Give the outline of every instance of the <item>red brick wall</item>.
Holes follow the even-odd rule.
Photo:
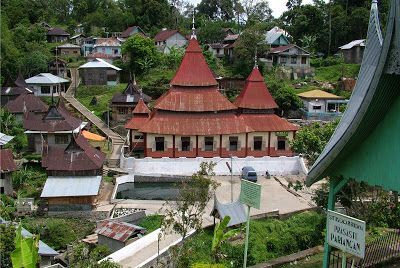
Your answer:
[[[245,157],[246,157],[246,152],[245,148],[240,149],[242,150],[234,151],[229,151],[225,149],[227,148],[222,148],[222,152],[221,157],[226,158],[230,157],[231,155],[233,156],[242,157],[240,158]]]
[[[157,158],[166,157],[173,157],[173,149],[171,148],[166,149],[168,150],[162,151],[152,151],[152,149],[150,148],[146,148],[146,156],[149,157]]]
[[[270,156],[292,156],[294,155],[292,151],[290,149],[288,150],[277,150],[273,147],[270,147]]]

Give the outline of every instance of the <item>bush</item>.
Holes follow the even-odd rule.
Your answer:
[[[344,64],[343,58],[341,57],[328,57],[326,58],[311,58],[311,60],[310,65],[313,67],[317,67],[315,68],[321,67],[334,66],[332,65]]]
[[[152,232],[161,227],[163,216],[159,215],[149,215],[151,216],[147,216],[141,219],[138,224],[139,226],[145,228],[147,233],[148,233]]]
[[[322,67],[316,68],[315,75],[315,79],[321,81],[332,82],[337,82],[342,76],[347,77],[356,78],[359,72],[360,66],[359,64],[337,64],[339,65],[334,65],[326,67]]]
[[[46,181],[47,177],[46,171],[38,165],[32,165],[27,165],[23,168],[17,171],[13,172],[12,177],[12,182],[14,190],[18,191],[18,196],[23,197],[29,197],[39,199],[42,190]]]
[[[40,235],[40,239],[50,246],[57,250],[60,249],[65,249],[67,245],[77,241],[83,238],[87,235],[92,233],[95,226],[94,223],[90,222],[86,220],[79,219],[65,218],[25,218],[22,222],[24,227],[32,233]]]

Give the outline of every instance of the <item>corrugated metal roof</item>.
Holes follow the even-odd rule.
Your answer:
[[[195,38],[191,38],[189,42],[188,46],[186,50],[180,66],[171,82],[171,85],[180,86],[206,86],[217,85],[217,82],[214,77],[211,71],[206,62],[201,49],[198,42]]]
[[[225,97],[218,91],[216,86],[211,86],[209,87],[191,87],[190,89],[186,88],[178,87],[173,87],[156,101],[154,108],[162,110],[179,111],[195,112],[199,112],[229,110],[235,110],[236,106],[234,105]]]
[[[2,146],[6,144],[14,138],[14,136],[10,136],[0,132],[0,146]]]
[[[162,31],[158,32],[154,38],[156,42],[160,42],[164,41],[168,39],[172,36],[176,34],[176,33],[179,34],[186,39],[185,35],[184,35],[177,30],[160,30]]]
[[[14,161],[12,151],[9,149],[1,149],[0,152],[0,172],[2,173],[11,172],[17,170],[17,167]]]
[[[115,240],[119,241],[124,242],[134,235],[138,233],[144,233],[145,229],[139,226],[138,226],[124,222],[105,220],[95,231],[98,235],[102,235]]]
[[[273,54],[279,54],[285,52],[290,49],[295,47],[296,48],[304,52],[303,54],[297,54],[300,55],[309,55],[310,53],[302,48],[294,44],[290,44],[290,45],[281,46],[273,48],[272,47],[268,53]]]
[[[340,49],[345,50],[350,49],[356,46],[364,47],[365,45],[365,39],[359,39],[361,40],[356,40],[352,41],[349,43],[345,45],[339,47]]]
[[[80,48],[80,46],[68,43],[66,44],[62,44],[64,45],[57,46],[57,48]]]
[[[145,125],[149,120],[149,115],[140,114],[136,114],[138,115],[135,115],[126,123],[124,127],[127,129],[132,129],[136,130],[139,129]]]
[[[118,71],[123,70],[119,68],[99,58],[95,58],[97,59],[88,62],[80,66],[78,69],[91,68],[111,68]]]
[[[57,35],[67,36],[71,35],[64,30],[60,28],[54,27],[56,28],[51,28],[47,33],[47,35]]]
[[[261,74],[258,68],[253,68],[253,69],[246,81],[245,87],[244,88],[236,99],[234,103],[237,107],[241,108],[256,109],[271,109],[278,108],[278,106],[273,98],[269,92],[267,87]]]
[[[101,176],[69,176],[61,177],[49,176],[46,181],[45,185],[41,194],[41,198],[62,197],[66,197],[89,196],[96,196],[99,192],[101,180]]]
[[[246,124],[255,131],[261,131],[259,132],[270,131],[296,131],[300,128],[284,119],[274,114],[241,114],[239,117],[243,119]]]
[[[223,204],[219,202],[215,195],[213,214],[217,212],[220,219],[222,219],[226,216],[230,216],[230,220],[228,224],[228,227],[240,224],[246,222],[247,219],[245,210],[243,204],[241,204],[238,200],[232,203]]]
[[[246,125],[244,120],[233,113],[229,112],[213,113],[214,112],[202,113],[179,113],[162,111],[158,111],[143,127],[139,129],[140,132],[147,133],[185,135],[216,135],[223,134],[246,133],[254,131],[250,127]]]
[[[5,107],[9,112],[13,113],[34,112],[40,112],[40,113],[48,111],[48,105],[43,102],[39,97],[35,96],[32,94],[20,94],[16,99],[12,100],[9,101],[5,106]]]
[[[321,99],[344,99],[344,97],[335,95],[325,91],[319,90],[312,90],[310,91],[309,91],[297,94],[298,96],[302,98]]]
[[[95,42],[94,47],[120,47],[121,45],[120,41],[116,38],[113,37],[109,38],[97,38]]]
[[[57,76],[56,76],[50,73],[41,73],[37,75],[27,79],[24,81],[28,84],[51,84],[66,83],[70,81]]]
[[[132,113],[135,114],[150,114],[150,110],[149,109],[145,103],[142,98],[140,98]]]

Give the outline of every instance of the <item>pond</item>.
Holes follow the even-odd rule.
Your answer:
[[[116,195],[116,199],[123,199],[146,200],[176,200],[179,193],[179,185],[175,182],[127,182],[119,185],[117,189]]]

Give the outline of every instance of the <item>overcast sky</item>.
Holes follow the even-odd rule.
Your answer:
[[[273,12],[273,16],[275,17],[279,17],[285,10],[286,12],[286,6],[287,0],[268,0],[270,6]],[[202,0],[190,0],[188,1],[192,3],[195,5],[196,5]],[[311,0],[303,0],[303,4],[308,4],[314,2]]]

